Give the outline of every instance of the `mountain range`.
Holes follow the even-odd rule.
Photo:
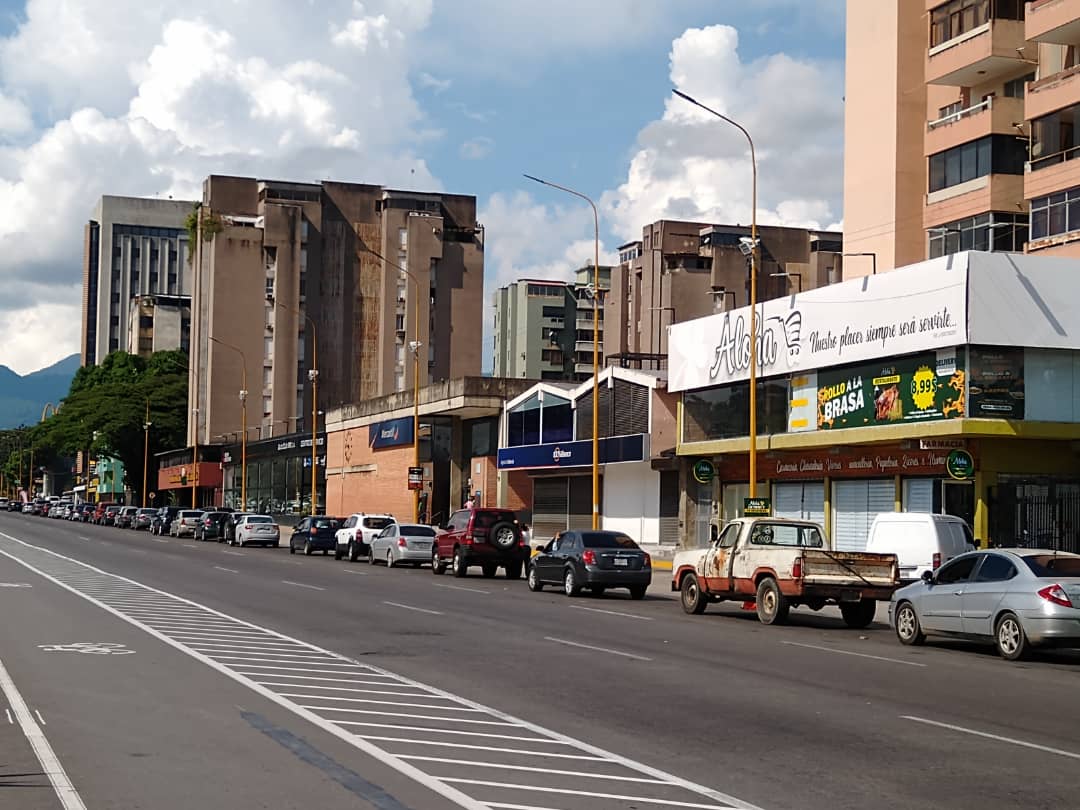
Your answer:
[[[57,404],[68,394],[71,382],[80,364],[79,354],[74,354],[50,366],[23,376],[0,364],[0,429],[9,429],[24,425],[35,425],[40,419],[42,410],[47,403]]]

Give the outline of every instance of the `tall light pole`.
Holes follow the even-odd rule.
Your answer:
[[[410,343],[413,359],[414,372],[413,393],[413,466],[419,468],[420,464],[419,443],[419,372],[420,368],[419,359],[419,350],[422,345],[419,339],[420,319],[420,282],[412,272],[392,261],[366,245],[362,248],[382,261],[398,270],[414,287],[414,338]],[[414,507],[413,519],[417,524],[420,519],[420,501],[421,489],[416,489],[414,493]]]
[[[317,405],[318,379],[319,375],[317,349],[317,331],[313,320],[305,313],[297,308],[289,307],[279,302],[276,306],[292,312],[304,318],[310,326],[312,334],[312,367],[308,372],[308,377],[312,384],[312,425],[311,429],[312,443],[311,501],[309,515],[316,515],[317,495]]]
[[[752,170],[752,195],[750,259],[750,341],[749,444],[749,497],[756,498],[757,466],[757,321],[756,315],[757,277],[759,246],[756,223],[757,193],[757,175],[756,154],[753,141],[747,130],[737,122],[691,97],[677,89],[673,89],[674,94],[734,126],[745,136],[749,144]]]
[[[600,294],[599,271],[599,233],[597,208],[592,199],[580,192],[524,173],[526,178],[546,186],[554,188],[584,200],[591,206],[594,218],[593,310],[593,349],[592,434],[592,529],[597,531],[600,527],[599,502],[600,498],[599,487],[598,387],[599,355],[598,299]]]
[[[241,414],[242,430],[241,451],[242,455],[241,510],[246,512],[247,506],[246,490],[247,474],[246,454],[247,442],[247,421],[246,402],[248,391],[246,372],[246,355],[237,347],[209,335],[209,340],[231,350],[237,352],[240,356],[242,364],[242,372],[241,389],[239,393],[239,398],[241,402]]]
[[[144,431],[144,459],[143,470],[142,493],[142,507],[146,509],[147,493],[148,461],[148,444],[149,430],[152,425],[150,418],[150,399],[147,397],[145,416],[143,427]]]

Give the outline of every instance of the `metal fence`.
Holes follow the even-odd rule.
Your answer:
[[[999,486],[991,502],[990,515],[990,537],[993,544],[1000,547],[1016,546],[1034,548],[1045,548],[1080,553],[1080,488],[1075,485],[1035,486]]]

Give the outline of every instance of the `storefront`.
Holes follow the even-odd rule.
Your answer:
[[[242,504],[242,447],[237,443],[225,447],[222,453],[222,472],[223,506],[277,516],[297,516],[310,513],[312,486],[312,434],[297,433],[247,443],[247,504]],[[320,432],[316,437],[316,512],[323,512],[326,508],[325,472],[326,466],[326,435]]]
[[[760,372],[757,397],[757,495],[770,497],[773,514],[822,522],[838,549],[862,549],[875,514],[896,510],[947,513],[965,518],[982,544],[1011,545],[1024,536],[1063,549],[1079,548],[1080,508],[1080,318],[1066,304],[1080,294],[1080,262],[971,252],[762,304],[759,324]],[[681,392],[678,453],[686,471],[683,544],[700,545],[709,538],[709,524],[740,515],[749,488],[749,363],[748,310],[736,310],[671,327],[670,387]],[[697,482],[688,472],[703,461],[716,471],[708,483]]]
[[[194,506],[200,508],[222,505],[222,478],[221,447],[212,445],[199,447],[199,463],[195,466],[193,452],[190,448],[167,451],[156,455],[158,463],[157,490],[160,496],[154,501],[154,506]]]

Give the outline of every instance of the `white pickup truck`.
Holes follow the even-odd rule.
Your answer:
[[[831,551],[822,528],[816,523],[778,518],[739,518],[728,523],[708,548],[679,552],[673,560],[672,590],[680,593],[683,610],[691,615],[704,612],[709,602],[736,600],[755,603],[758,619],[765,624],[780,624],[787,619],[790,608],[802,605],[818,610],[828,603],[839,604],[844,621],[849,627],[862,628],[873,622],[877,601],[887,601],[899,584],[897,555]]]

